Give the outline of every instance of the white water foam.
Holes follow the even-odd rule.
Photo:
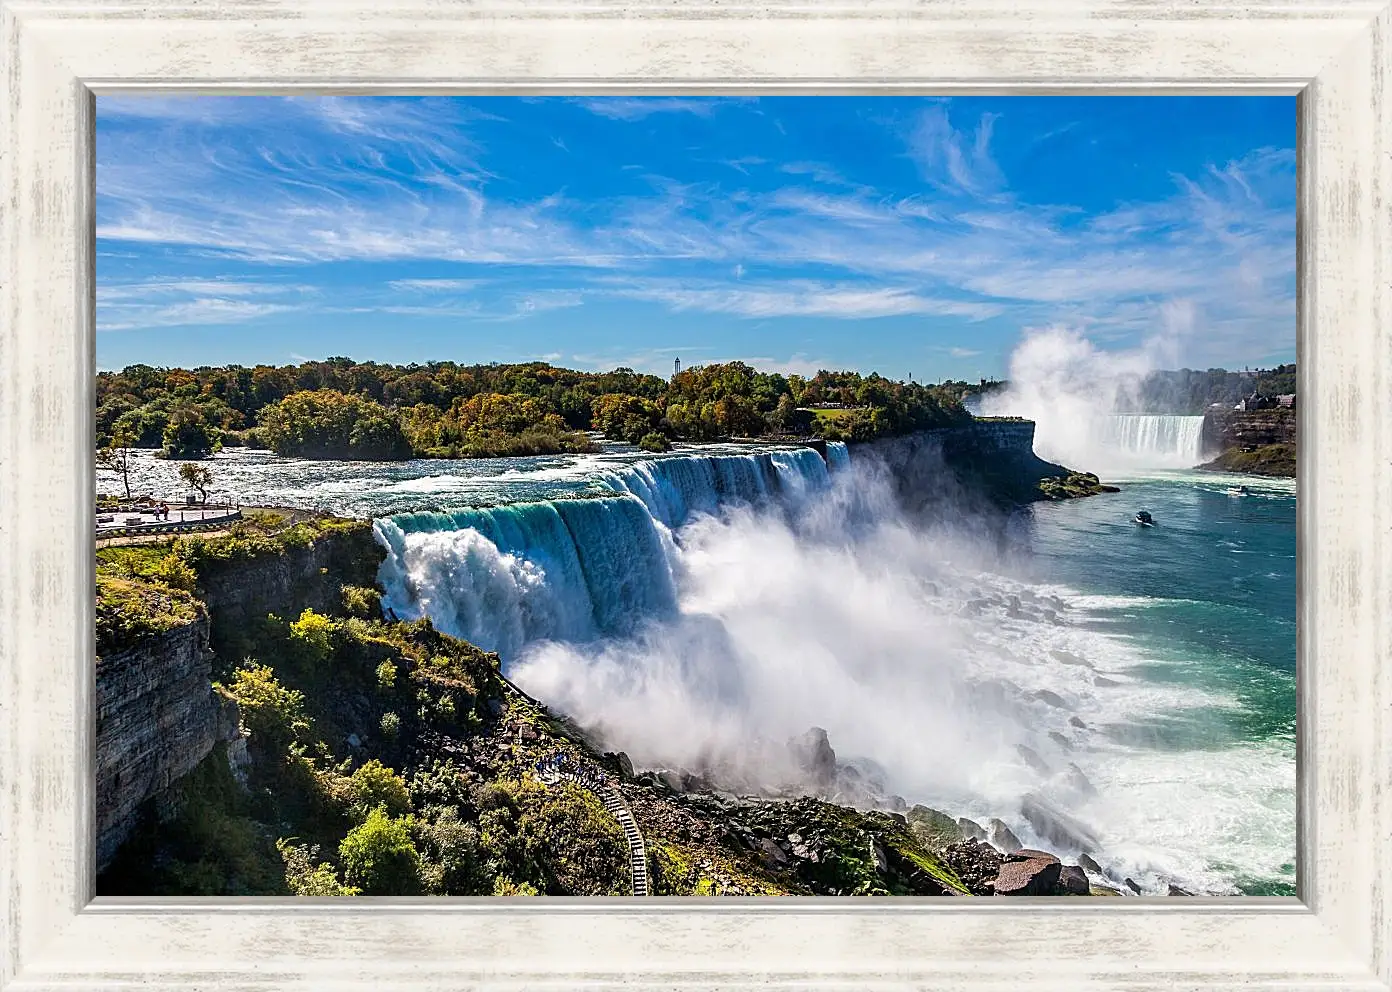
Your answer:
[[[1190,685],[1143,677],[1162,663],[1131,640],[1080,624],[1156,603],[1143,597],[1091,597],[1011,579],[968,542],[901,521],[883,481],[863,466],[845,464],[831,473],[811,451],[773,458],[766,454],[653,460],[604,477],[620,497],[392,517],[377,524],[390,553],[381,575],[389,603],[401,616],[431,615],[442,628],[502,652],[512,677],[529,691],[574,716],[643,766],[697,769],[745,787],[780,787],[793,772],[781,742],[814,726],[825,727],[839,756],[906,798],[977,818],[1000,816],[1026,841],[1069,855],[1087,849],[1119,877],[1129,875],[1149,891],[1164,892],[1165,879],[1207,893],[1230,892],[1238,879],[1279,877],[1293,850],[1293,762],[1278,744],[1202,750],[1157,746],[1137,729],[1202,725],[1238,702]],[[1062,840],[1023,814],[1022,798],[1040,793],[1093,836]],[[603,503],[629,509],[598,512]]]

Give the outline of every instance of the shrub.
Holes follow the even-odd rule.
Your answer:
[[[317,534],[316,528],[309,523],[301,522],[289,528],[279,535],[279,540],[285,549],[304,550],[311,547]]]
[[[391,815],[400,816],[409,811],[410,800],[405,781],[392,769],[374,758],[365,763],[350,776],[354,803],[363,817],[372,809],[383,808]]]
[[[361,889],[341,884],[334,868],[328,863],[315,863],[319,852],[317,845],[298,845],[287,839],[276,840],[276,847],[284,861],[286,886],[295,896],[355,896],[361,894]]]
[[[310,723],[304,712],[304,695],[300,691],[284,687],[277,681],[271,668],[257,664],[248,658],[248,665],[234,672],[232,683],[224,688],[239,704],[244,729],[268,749],[281,751],[308,732]]]
[[[411,838],[412,817],[391,818],[379,807],[369,813],[365,821],[350,831],[341,842],[339,850],[345,881],[368,895],[411,895],[421,892],[420,856]]]
[[[504,876],[500,876],[495,879],[493,891],[494,897],[513,896],[539,896],[538,890],[527,882],[517,883]]]
[[[366,619],[373,619],[381,616],[381,594],[376,590],[368,587],[344,585],[341,592],[344,608],[349,615]]]
[[[197,574],[179,555],[171,553],[164,556],[149,571],[149,577],[171,588],[191,592],[195,589],[197,582]]]
[[[397,666],[390,660],[385,660],[376,668],[376,676],[379,686],[384,689],[391,689],[395,684],[397,677]]]
[[[594,795],[568,782],[557,787],[542,789],[526,789],[521,793],[516,831],[524,853],[523,863],[540,865],[547,880],[547,893],[575,895],[603,895],[624,893],[629,885],[627,872],[629,852],[622,828]]]
[[[401,728],[401,720],[398,714],[394,712],[388,712],[383,714],[380,720],[379,725],[380,730],[384,737],[389,740],[395,740],[399,735]]]
[[[420,828],[419,835],[424,852],[423,883],[429,892],[445,895],[488,895],[493,889],[494,883],[489,874],[480,846],[477,827],[461,820],[457,810],[448,807],[439,811],[436,819]]]
[[[291,641],[302,655],[315,662],[321,662],[329,657],[333,649],[334,621],[307,608],[303,611],[298,619],[289,625]]]
[[[651,432],[643,435],[637,445],[644,450],[652,452],[666,452],[672,449],[671,443],[665,435],[657,432]]]

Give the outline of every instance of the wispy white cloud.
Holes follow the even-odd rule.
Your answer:
[[[516,320],[601,299],[637,299],[672,310],[757,318],[935,317],[977,321],[1006,316],[1021,323],[1072,322],[1100,338],[1140,334],[1163,324],[1166,307],[1182,304],[1193,312],[1195,351],[1260,351],[1291,338],[1294,319],[1293,150],[1267,149],[1187,175],[1175,175],[1171,194],[1087,216],[1071,206],[1022,202],[993,156],[994,116],[954,122],[947,103],[930,103],[899,135],[923,179],[922,189],[890,192],[855,185],[824,163],[801,160],[764,165],[758,156],[729,157],[721,182],[692,183],[650,174],[651,191],[574,203],[562,192],[526,199],[488,169],[469,129],[487,114],[448,102],[276,99],[254,111],[232,99],[100,98],[99,116],[119,122],[161,122],[178,132],[153,155],[146,144],[105,143],[98,170],[98,235],[105,258],[122,244],[220,260],[240,278],[102,288],[104,328],[178,319],[243,321],[284,308],[329,307],[300,288],[241,278],[248,263],[275,268],[338,262],[445,262],[459,275],[394,279],[333,303],[345,309]],[[633,122],[658,113],[713,115],[726,101],[658,97],[580,100],[592,113]],[[295,119],[295,128],[268,131],[266,106]],[[759,172],[744,189],[739,169]]]
[[[240,324],[274,314],[307,308],[316,291],[311,286],[215,279],[172,279],[129,282],[99,282],[97,294],[97,327],[99,331],[117,331],[149,327]]]
[[[719,108],[721,101],[709,98],[701,99],[655,97],[625,98],[609,97],[576,100],[578,104],[596,115],[618,120],[627,121],[638,120],[657,113],[687,113],[706,118]]]
[[[990,146],[994,123],[999,115],[989,113],[981,115],[974,132],[968,135],[954,127],[949,120],[947,104],[930,104],[920,114],[909,138],[910,152],[925,179],[942,189],[978,195],[995,191],[1003,184],[1003,177],[991,154]]]
[[[673,309],[733,314],[743,317],[770,317],[809,316],[851,319],[917,314],[951,315],[976,320],[998,315],[1003,308],[995,304],[927,297],[907,288],[818,283],[807,280],[790,280],[735,287],[718,284],[701,285],[662,279],[648,279],[621,285],[609,284],[609,292],[616,296],[661,303]]]
[[[408,278],[389,281],[388,285],[393,289],[401,291],[440,292],[465,292],[486,284],[488,280],[476,279],[438,278]]]

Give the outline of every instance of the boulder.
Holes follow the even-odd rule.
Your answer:
[[[1023,845],[1015,834],[1004,822],[997,818],[992,818],[988,824],[988,840],[993,847],[1002,852],[1008,854],[1021,849]]]
[[[1167,896],[1179,896],[1190,897],[1194,894],[1177,886],[1169,882]]]
[[[1007,855],[1004,860],[1008,863],[1037,860],[1059,862],[1059,858],[1051,853],[1035,849],[1022,848]]]
[[[1101,846],[1097,838],[1088,827],[1063,812],[1037,793],[1031,793],[1024,798],[1020,811],[1032,828],[1039,836],[1057,846],[1077,850],[1096,850]]]
[[[1032,693],[1033,698],[1039,699],[1049,705],[1059,708],[1064,708],[1066,704],[1062,697],[1050,690],[1044,689],[1040,689]]]
[[[1047,775],[1052,774],[1052,769],[1042,758],[1039,754],[1029,747],[1019,744],[1016,749],[1027,765],[1038,774]]]
[[[1066,750],[1072,750],[1072,744],[1066,736],[1057,731],[1050,731],[1048,735],[1050,739],[1061,747]]]
[[[1092,668],[1092,663],[1068,651],[1057,649],[1051,649],[1050,654],[1058,661],[1063,664],[1067,665]]]
[[[1080,729],[1087,729],[1087,724],[1077,716],[1072,716],[1069,721],[1069,724],[1074,727]]]
[[[915,837],[927,850],[936,851],[963,840],[965,836],[961,827],[955,819],[944,813],[922,805],[914,805],[907,814],[909,828]]]
[[[958,818],[957,823],[965,838],[969,840],[985,842],[988,838],[987,831],[974,821],[968,818]]]
[[[1062,866],[1057,859],[1049,861],[1037,859],[1026,861],[1008,862],[1002,865],[993,887],[998,896],[1042,896],[1055,894]]]
[[[826,731],[819,727],[813,727],[800,736],[790,739],[788,746],[799,767],[810,776],[813,782],[822,787],[830,786],[835,780],[837,767],[836,755],[830,744]]]
[[[1068,785],[1078,793],[1088,796],[1096,795],[1096,789],[1078,766],[1074,763],[1070,763],[1067,778]]]
[[[657,779],[659,783],[667,789],[673,792],[680,793],[684,791],[683,778],[681,773],[673,770],[663,769],[657,773]]]
[[[1092,857],[1085,853],[1080,855],[1078,859],[1079,865],[1087,871],[1098,875],[1102,875],[1103,871],[1099,863],[1095,861]]]
[[[1127,888],[1137,895],[1141,895],[1142,891],[1138,884],[1128,877],[1125,877],[1123,881]]]
[[[1062,866],[1058,880],[1059,894],[1066,895],[1086,896],[1090,894],[1091,887],[1085,871],[1080,866]]]
[[[768,838],[763,838],[758,843],[759,849],[767,862],[777,865],[786,865],[788,861],[788,856],[777,843]]]

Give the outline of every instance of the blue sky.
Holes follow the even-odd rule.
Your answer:
[[[1293,360],[1295,340],[1295,103],[1293,98],[1051,97],[971,98],[419,98],[126,97],[97,99],[97,366],[287,363],[333,355],[392,362],[545,360],[574,368],[670,371],[675,355],[688,364],[735,359],[791,373],[845,367],[922,380],[1004,374],[1012,348],[1032,329],[1066,325],[1107,351],[1162,347],[1171,365],[1243,367]]]

